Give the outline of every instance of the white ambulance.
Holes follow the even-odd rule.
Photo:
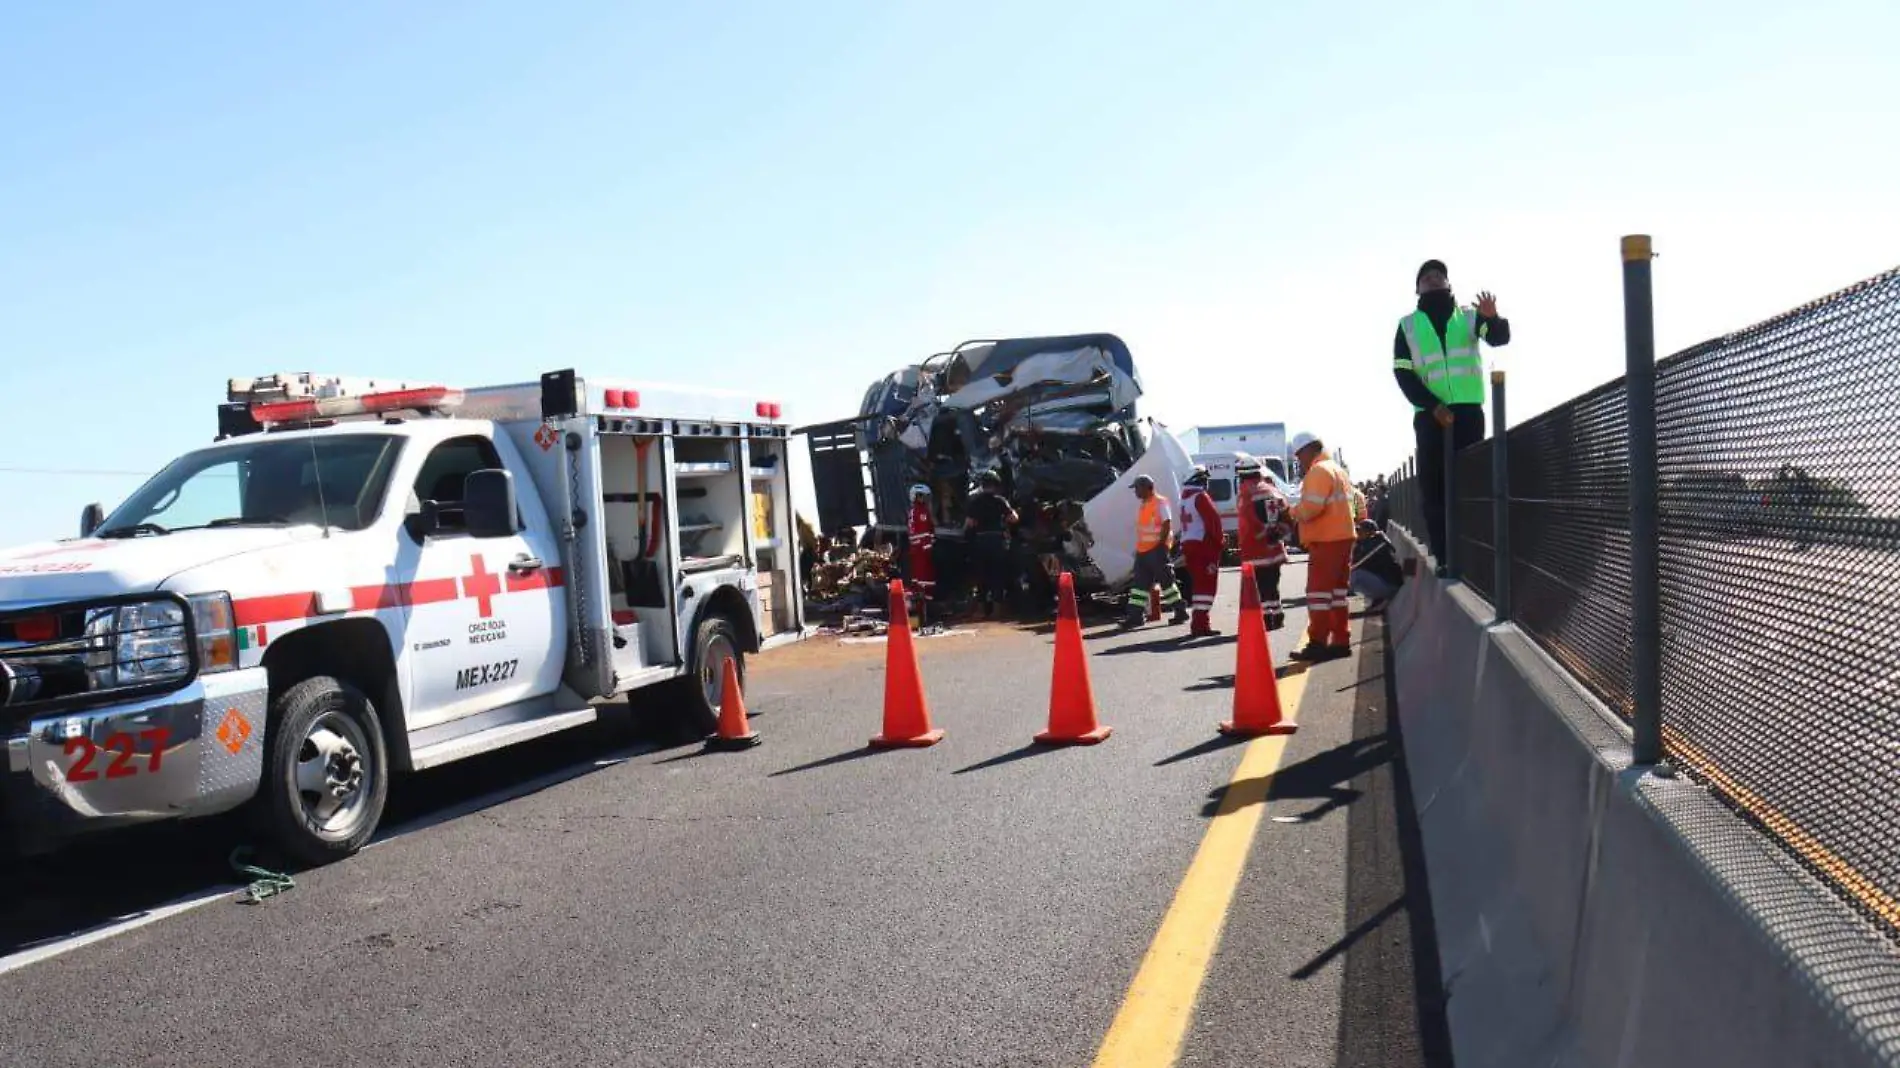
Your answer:
[[[663,708],[700,736],[713,729],[726,662],[804,634],[789,477],[789,429],[778,403],[743,394],[582,377],[569,369],[530,383],[470,389],[292,374],[232,380],[216,443],[174,460],[109,515],[88,507],[79,538],[0,553],[0,824],[30,853],[75,833],[167,818],[202,817],[252,804],[270,838],[298,861],[317,864],[352,854],[375,833],[392,773],[432,767],[597,719],[596,701],[662,683],[674,688]]]

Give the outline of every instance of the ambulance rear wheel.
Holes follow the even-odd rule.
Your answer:
[[[737,627],[724,616],[710,615],[701,619],[696,627],[688,675],[679,681],[679,691],[671,704],[677,729],[687,737],[695,739],[707,737],[716,731],[723,692],[725,664],[734,662],[743,690],[745,667]]]
[[[273,701],[267,730],[264,777],[259,811],[269,836],[288,856],[305,865],[318,866],[346,858],[366,845],[378,826],[388,795],[388,761],[379,719],[367,697],[351,685],[331,677],[321,676],[300,681]]]

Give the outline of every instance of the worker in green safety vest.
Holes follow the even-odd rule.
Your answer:
[[[1442,572],[1447,552],[1443,478],[1453,469],[1445,453],[1445,428],[1451,429],[1454,451],[1482,441],[1486,433],[1483,405],[1487,388],[1479,341],[1498,347],[1510,342],[1509,322],[1498,315],[1495,296],[1489,292],[1479,293],[1475,307],[1459,307],[1451,289],[1446,264],[1433,258],[1419,268],[1415,281],[1417,308],[1401,320],[1395,337],[1393,370],[1399,386],[1414,408],[1418,487],[1432,553]]]

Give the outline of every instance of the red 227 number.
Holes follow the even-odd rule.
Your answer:
[[[100,778],[100,772],[91,769],[90,765],[103,749],[115,755],[103,773],[106,779],[120,779],[138,774],[140,769],[132,763],[138,745],[131,734],[121,732],[109,735],[102,748],[84,736],[69,738],[63,748],[67,757],[78,757],[65,778],[70,782],[91,782]],[[169,731],[164,728],[153,728],[140,733],[136,738],[149,742],[151,747],[148,771],[155,773],[161,770],[165,747],[169,739]]]

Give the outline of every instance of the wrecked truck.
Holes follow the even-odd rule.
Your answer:
[[[1119,337],[1102,334],[971,341],[894,372],[869,387],[856,416],[800,429],[807,439],[821,528],[828,533],[869,526],[892,545],[904,546],[912,485],[928,485],[937,531],[940,589],[961,589],[965,505],[980,473],[995,470],[1022,520],[1014,542],[1026,590],[1032,598],[1052,597],[1056,578],[1063,569],[1073,573],[1080,593],[1113,593],[1125,586],[1132,572],[1135,502],[1131,485],[1139,473],[1154,477],[1159,492],[1178,500],[1180,481],[1193,469],[1187,451],[1167,428],[1136,413],[1142,385],[1129,349]]]

